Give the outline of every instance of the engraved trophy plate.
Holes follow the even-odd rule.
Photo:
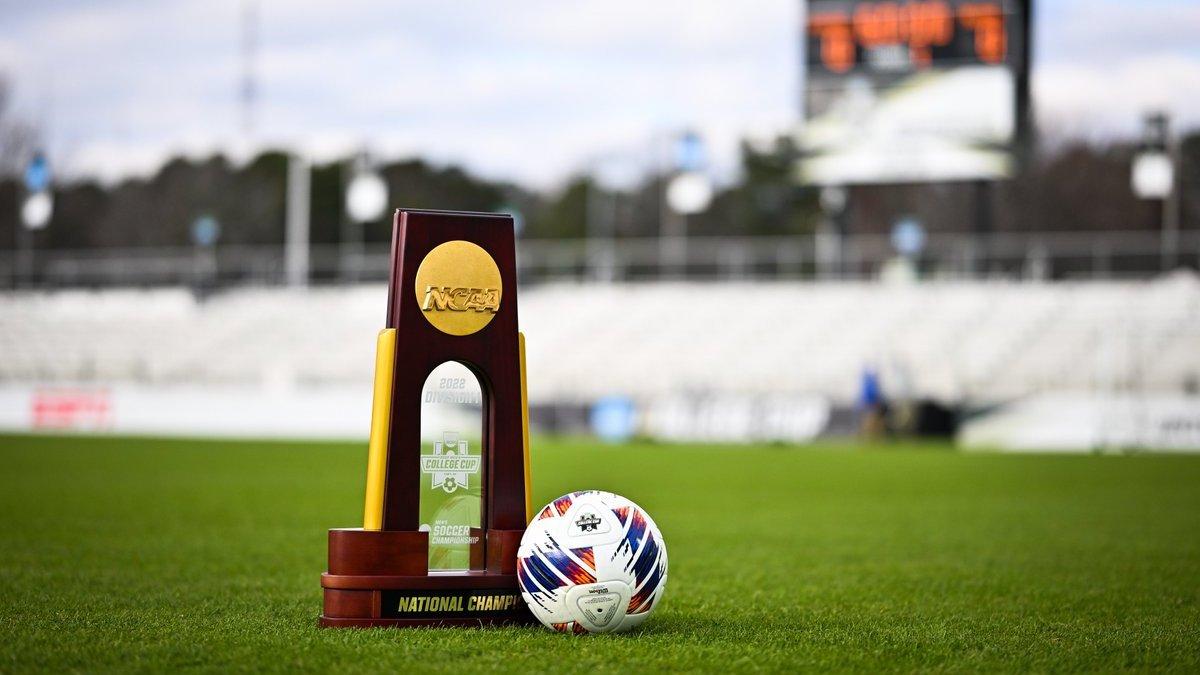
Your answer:
[[[429,571],[458,571],[471,569],[473,557],[478,565],[481,555],[471,556],[472,548],[481,547],[482,502],[483,424],[482,390],[475,375],[462,363],[451,361],[436,367],[428,377],[422,392],[421,425],[421,472],[425,481],[421,486],[419,531],[429,532]]]

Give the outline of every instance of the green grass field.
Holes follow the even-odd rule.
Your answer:
[[[113,439],[0,437],[0,671],[209,670],[470,671],[825,670],[890,671],[1197,671],[1200,667],[1200,457],[1010,456],[961,454],[940,446],[774,448],[631,446],[613,447],[545,439],[535,444],[534,477],[537,503],[574,489],[599,488],[621,492],[644,505],[660,525],[671,553],[666,599],[641,631],[625,635],[576,637],[539,629],[318,630],[326,528],[359,524],[365,448],[346,444],[279,444]]]

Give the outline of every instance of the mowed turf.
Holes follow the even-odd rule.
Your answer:
[[[681,670],[1037,671],[1200,670],[1200,457],[1012,456],[961,454],[939,446],[777,448],[632,445],[617,447],[543,439],[535,444],[534,482],[538,503],[571,490],[597,488],[621,492],[648,508],[665,534],[671,560],[665,600],[642,630],[628,635],[576,637],[538,629],[318,630],[326,528],[359,523],[365,449],[356,444],[280,444],[113,439],[0,437],[0,671],[327,670],[376,672],[508,670],[554,672]]]

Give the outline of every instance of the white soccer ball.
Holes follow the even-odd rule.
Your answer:
[[[544,507],[524,533],[518,553],[518,575],[524,599],[535,616],[546,626],[560,632],[589,633],[617,632],[631,629],[644,622],[663,595],[667,576],[667,550],[660,531],[647,513],[630,500],[608,492],[584,491],[564,495]]]

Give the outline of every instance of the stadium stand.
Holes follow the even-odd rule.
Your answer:
[[[1147,282],[1018,283],[1010,281],[905,285],[870,283],[775,283],[759,282],[539,285],[521,289],[521,324],[528,337],[530,397],[535,402],[587,402],[614,392],[639,398],[681,392],[820,394],[842,404],[854,400],[859,373],[867,364],[878,368],[890,393],[949,401],[996,401],[1049,390],[1194,392],[1200,382],[1200,279],[1186,272]],[[254,288],[225,291],[200,301],[185,289],[71,291],[0,294],[0,383],[234,384],[273,387],[337,385],[370,386],[375,334],[383,323],[384,287],[372,286],[310,289]]]

